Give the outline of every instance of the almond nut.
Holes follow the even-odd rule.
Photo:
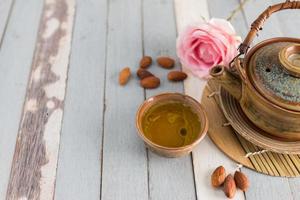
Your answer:
[[[230,173],[226,178],[224,183],[224,187],[223,190],[225,194],[228,198],[233,198],[236,192],[236,185],[233,177]]]
[[[168,69],[169,69],[173,68],[175,63],[174,59],[167,57],[158,57],[157,59],[157,63],[162,67]]]
[[[152,58],[149,56],[144,56],[140,61],[140,67],[144,69],[149,67],[152,63]]]
[[[211,183],[213,187],[218,187],[222,185],[223,184],[226,177],[226,175],[225,168],[222,166],[218,166],[220,167],[217,167],[214,171],[211,176]]]
[[[234,175],[234,179],[237,187],[241,189],[241,190],[245,192],[249,187],[249,181],[246,175],[243,173],[239,171],[236,171]]]
[[[139,70],[138,68],[137,75],[140,79],[143,79],[150,76],[154,76],[152,73],[144,69],[140,68]]]
[[[126,67],[122,69],[119,74],[119,84],[121,85],[125,85],[128,81],[131,75],[131,72],[129,67]]]
[[[160,79],[154,76],[151,76],[147,77],[143,79],[140,81],[140,85],[144,88],[148,89],[152,89],[157,88],[160,84]]]
[[[182,81],[186,79],[187,78],[187,74],[183,72],[179,71],[172,71],[168,73],[168,79],[171,81]]]

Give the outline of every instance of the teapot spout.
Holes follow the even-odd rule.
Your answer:
[[[216,81],[223,87],[232,95],[238,100],[240,100],[242,95],[242,82],[240,78],[232,72],[228,70],[225,66],[219,65],[217,65],[210,70],[210,74],[213,78]]]

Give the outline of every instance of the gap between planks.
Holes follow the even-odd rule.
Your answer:
[[[1,48],[4,36],[6,32],[7,26],[9,22],[10,17],[12,13],[12,8],[13,10],[15,0],[5,0],[7,1],[2,1],[0,7],[0,48]]]

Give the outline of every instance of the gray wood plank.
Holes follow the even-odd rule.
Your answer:
[[[106,106],[104,122],[103,156],[102,183],[102,191],[101,198],[104,200],[135,200],[148,199],[147,163],[145,147],[143,143],[139,138],[136,132],[135,125],[135,114],[139,106],[143,101],[144,97],[143,90],[139,87],[139,83],[137,79],[132,77],[128,84],[122,87],[118,83],[118,76],[121,69],[126,66],[130,66],[134,71],[142,55],[141,10],[141,0],[115,0],[109,2],[107,55],[106,72],[105,104]]]
[[[149,177],[150,199],[174,200],[189,199],[189,200],[196,199],[193,171],[191,159],[191,154],[181,158],[175,158],[173,159],[160,157],[149,151]],[[144,54],[149,55],[155,60],[158,56],[165,55],[176,59],[176,27],[174,13],[173,1],[159,0],[143,0],[143,14],[144,20],[143,24]],[[161,69],[154,60],[154,63],[148,70],[160,78],[161,84],[159,88],[152,90],[146,90],[146,98],[164,92],[178,92],[183,93],[183,83],[173,83],[167,80],[167,74],[170,70]],[[175,69],[179,70],[180,66],[178,60]]]
[[[61,139],[56,185],[55,199],[60,200],[73,199],[71,200],[87,199],[91,200],[100,198],[101,170],[101,153],[103,111],[104,105],[104,86],[106,38],[107,4],[107,0],[88,0],[86,1],[77,1],[77,7],[75,25],[74,29],[67,91]]]
[[[0,117],[1,121],[0,126],[1,131],[0,138],[0,199],[5,199],[6,190],[10,173],[11,162],[13,158],[14,149],[16,141],[16,137],[18,132],[18,127],[20,120],[25,93],[27,81],[29,73],[34,50],[38,26],[43,3],[42,1],[28,0],[29,1],[16,0],[7,28],[0,52],[0,96],[1,100],[0,109]]]
[[[0,1],[0,45],[1,45],[3,37],[3,36],[5,32],[9,17],[10,17],[11,11],[13,7],[13,0],[7,0],[3,1]]]

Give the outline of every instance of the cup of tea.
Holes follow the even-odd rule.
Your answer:
[[[185,155],[191,152],[196,145],[204,138],[208,130],[208,119],[202,105],[190,96],[178,93],[164,93],[148,98],[150,99],[145,100],[139,108],[136,115],[136,125],[138,133],[149,149],[158,154],[167,157],[177,157]]]

